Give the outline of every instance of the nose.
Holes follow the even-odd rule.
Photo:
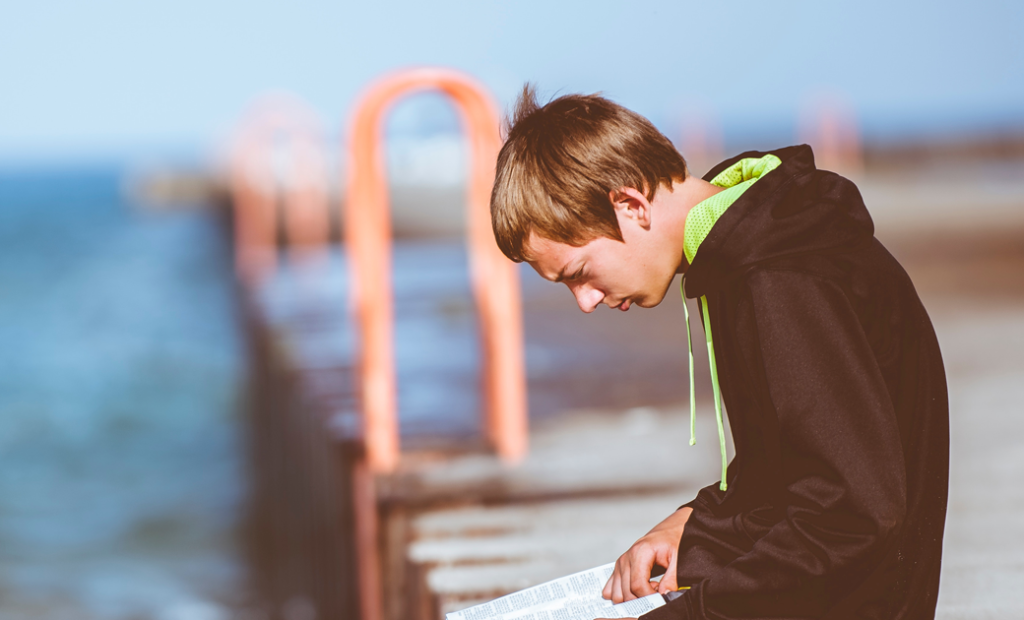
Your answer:
[[[604,299],[604,294],[599,290],[586,285],[579,285],[570,288],[581,310],[585,313],[592,313]]]

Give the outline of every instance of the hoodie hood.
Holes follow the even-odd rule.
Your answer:
[[[721,395],[707,294],[721,288],[756,264],[786,256],[848,248],[868,242],[873,238],[873,225],[859,192],[853,183],[833,173],[816,170],[810,146],[802,145],[769,152],[746,152],[721,163],[706,174],[704,180],[727,189],[694,206],[687,217],[684,244],[685,257],[691,262],[683,278],[682,288],[689,354],[691,445],[695,444],[695,384],[692,339],[685,297],[699,298],[708,354],[720,449],[722,474],[719,488],[726,492],[728,467]]]
[[[870,241],[874,232],[873,224],[858,189],[851,181],[833,173],[816,169],[810,146],[800,145],[767,152],[746,152],[720,163],[703,177],[708,182],[741,160],[763,158],[768,155],[775,155],[782,162],[775,169],[765,173],[739,196],[719,217],[700,245],[685,275],[685,296],[691,298],[698,298],[721,287],[756,264],[786,256],[850,248]]]

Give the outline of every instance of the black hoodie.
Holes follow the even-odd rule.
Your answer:
[[[941,355],[930,320],[905,270],[873,236],[873,225],[855,184],[837,174],[815,169],[811,148],[801,145],[773,152],[783,163],[747,189],[715,223],[685,275],[686,297],[707,297],[721,387],[737,454],[728,467],[728,492],[712,484],[687,505],[694,508],[680,541],[677,574],[679,586],[692,586],[682,597],[644,616],[645,620],[696,618],[933,618],[937,599],[948,481],[948,402]],[[710,179],[740,159],[767,155],[751,152],[721,163],[704,177]]]

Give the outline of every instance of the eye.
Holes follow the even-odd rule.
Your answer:
[[[582,266],[567,279],[570,281],[575,281],[583,277],[584,270]]]

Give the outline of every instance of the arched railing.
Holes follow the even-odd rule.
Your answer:
[[[241,281],[251,284],[257,283],[276,269],[278,262],[277,244],[282,223],[289,260],[302,262],[324,257],[330,233],[330,213],[324,136],[320,120],[304,103],[290,96],[280,94],[264,98],[253,106],[240,126],[230,154],[230,182],[234,205],[236,267]]]
[[[438,90],[450,97],[460,113],[471,152],[467,194],[467,227],[471,285],[478,310],[481,333],[486,435],[500,457],[511,463],[521,458],[527,450],[527,413],[520,297],[516,265],[502,255],[495,242],[490,224],[489,201],[497,153],[501,147],[498,111],[483,87],[463,74],[446,69],[424,68],[396,72],[370,85],[357,103],[349,132],[347,200],[344,217],[346,238],[356,295],[354,310],[360,342],[358,352],[368,465],[377,472],[392,471],[398,464],[400,447],[397,417],[397,396],[393,329],[394,317],[391,277],[391,226],[384,153],[383,122],[392,105],[402,96],[427,89]]]

